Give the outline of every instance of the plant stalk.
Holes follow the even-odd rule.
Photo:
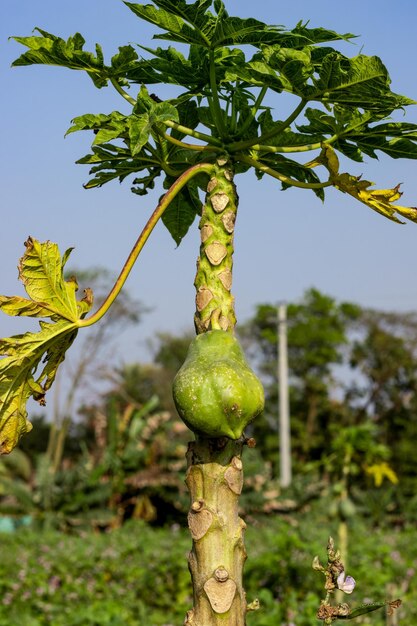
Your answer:
[[[196,304],[195,325],[197,334],[215,329],[221,329],[227,331],[233,330],[236,320],[234,310],[234,300],[231,294],[232,281],[233,251],[233,239],[238,201],[236,190],[233,180],[234,174],[232,165],[226,158],[220,157],[213,166],[211,177],[207,187],[207,193],[199,226],[201,235],[200,255],[197,264],[197,271],[195,280],[196,294]]]
[[[245,626],[247,607],[242,581],[242,575],[246,554],[243,538],[245,523],[238,515],[238,500],[243,486],[243,476],[241,456],[243,442],[223,438],[221,439],[200,439],[189,444],[187,456],[188,466],[186,481],[190,494],[191,503],[188,518],[188,523],[193,542],[192,549],[189,555],[189,567],[193,583],[193,594],[194,606],[187,614],[184,626]]]
[[[238,155],[240,161],[245,163],[277,179],[286,184],[296,187],[306,189],[319,189],[331,186],[335,183],[329,180],[324,182],[312,183],[307,183],[293,179],[279,172],[255,159],[242,154],[243,155]]]
[[[100,307],[94,314],[87,318],[80,320],[78,326],[83,327],[91,326],[103,317],[116,299],[137,259],[146,242],[158,221],[170,203],[184,186],[196,175],[202,173],[210,173],[213,165],[205,163],[201,163],[191,167],[178,178],[162,198],[143,229],[132,249],[112,289]]]
[[[187,470],[186,481],[190,494],[190,506],[188,522],[193,544],[189,557],[189,567],[192,579],[194,606],[187,614],[184,626],[245,626],[247,609],[243,581],[243,567],[246,557],[243,536],[246,523],[238,515],[238,501],[243,485],[243,467],[241,458],[244,439],[232,440],[224,437],[215,439],[201,437],[189,444],[187,456]],[[195,323],[197,334],[216,329],[232,332],[235,324],[234,301],[231,293],[232,273],[233,237],[238,199],[233,179],[233,168],[227,158],[219,158],[213,167],[200,222],[201,242],[195,285],[197,290]]]

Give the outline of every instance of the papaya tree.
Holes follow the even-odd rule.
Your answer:
[[[78,32],[67,40],[38,28],[33,36],[13,38],[27,49],[13,65],[49,64],[86,72],[96,89],[115,88],[130,112],[90,113],[74,118],[68,132],[89,131],[94,135],[90,152],[77,162],[91,166],[87,189],[133,177],[132,191],[142,197],[160,180],[165,191],[137,241],[106,301],[92,313],[93,295],[89,290],[78,300],[76,279],[64,280],[63,272],[70,250],[61,255],[56,244],[28,238],[18,273],[29,297],[1,296],[0,307],[7,314],[40,318],[40,330],[2,340],[0,368],[0,449],[8,454],[30,427],[26,404],[31,397],[42,404],[69,347],[80,330],[98,322],[110,308],[159,218],[163,221],[176,243],[180,243],[198,216],[201,241],[196,274],[195,338],[174,383],[174,398],[180,415],[196,437],[189,446],[186,481],[192,498],[188,519],[193,545],[189,560],[195,601],[185,620],[188,626],[242,626],[255,603],[246,604],[241,574],[246,556],[243,538],[245,524],[238,514],[238,500],[242,487],[242,449],[255,443],[245,436],[245,428],[263,409],[263,387],[249,367],[234,335],[235,317],[232,284],[233,243],[238,201],[235,178],[253,169],[259,179],[272,176],[283,189],[293,187],[311,191],[323,200],[326,187],[333,187],[397,223],[404,217],[417,222],[417,209],[394,204],[401,196],[400,185],[381,190],[359,175],[341,169],[339,158],[359,164],[364,154],[375,159],[379,151],[394,158],[417,158],[417,124],[392,120],[392,114],[415,102],[391,91],[389,74],[379,57],[360,54],[350,59],[332,46],[353,37],[299,22],[293,30],[229,15],[223,0],[153,0],[153,4],[124,3],[134,16],[155,26],[163,46],[123,45],[108,62],[98,44],[93,53],[84,49],[85,39]],[[342,611],[320,611],[326,623],[347,614],[346,604]],[[284,103],[285,116],[270,103],[285,93]],[[172,89],[172,95],[161,100],[157,87],[162,84]]]

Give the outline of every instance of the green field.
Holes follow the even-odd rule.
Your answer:
[[[0,625],[39,626],[49,624],[56,626],[140,626],[176,626],[182,624],[186,610],[191,607],[191,588],[186,559],[190,544],[188,533],[175,525],[166,529],[156,529],[140,522],[129,522],[121,528],[107,533],[86,532],[79,535],[21,529],[15,534],[1,534],[0,585]],[[261,609],[248,615],[248,626],[310,626],[318,623],[315,616],[323,591],[322,575],[312,570],[311,563],[316,553],[325,561],[328,532],[332,532],[337,538],[337,529],[327,520],[318,501],[302,513],[292,517],[273,516],[264,521],[249,520],[246,539],[249,556],[245,569],[248,603],[259,597]],[[415,581],[417,568],[417,531],[411,528],[378,528],[356,517],[349,530],[348,573],[354,576],[357,582],[355,592],[348,599],[352,608],[363,603],[402,598],[402,605],[396,613],[397,622],[391,622],[384,609],[361,617],[353,623],[382,625],[398,623],[410,626],[417,623],[417,594]]]

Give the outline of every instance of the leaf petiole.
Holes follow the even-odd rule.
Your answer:
[[[221,151],[223,150],[219,147],[194,144],[186,143],[179,140],[166,133],[162,132],[157,129],[158,134],[170,143],[184,149],[198,151],[205,151],[209,150],[212,151],[214,150]]]
[[[89,317],[78,321],[78,327],[87,327],[92,325],[99,321],[107,312],[120,292],[130,272],[146,242],[158,221],[171,202],[186,184],[195,176],[201,173],[211,174],[214,165],[207,163],[201,163],[191,167],[176,180],[162,198],[143,229],[132,249],[114,285],[105,300],[96,312]]]
[[[308,144],[297,146],[275,146],[259,144],[256,144],[252,146],[253,149],[265,153],[294,153],[311,151],[321,149],[324,143],[331,144],[338,140],[341,137],[338,135],[334,135],[328,139],[324,142],[317,142],[312,144]]]
[[[332,186],[333,182],[329,180],[321,183],[307,183],[293,179],[276,171],[272,168],[254,159],[243,154],[237,155],[237,157],[240,161],[248,164],[260,171],[264,172],[272,177],[277,179],[286,184],[296,187],[306,189],[319,189]]]
[[[169,120],[165,120],[160,123],[164,124],[168,127],[178,131],[184,134],[206,142],[210,145],[216,146],[223,149],[223,145],[220,140],[216,138],[206,134],[199,131],[194,130],[176,122]]]
[[[137,105],[137,101],[124,90],[115,78],[111,78],[110,81],[113,86],[119,94],[133,106]]]

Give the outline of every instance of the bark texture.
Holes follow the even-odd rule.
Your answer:
[[[202,215],[199,226],[201,235],[200,255],[197,262],[197,271],[195,280],[196,294],[196,308],[195,323],[197,334],[213,329],[232,330],[236,322],[233,296],[231,296],[233,255],[233,237],[237,210],[238,198],[233,180],[234,175],[232,165],[227,159],[219,158],[213,166],[213,174],[208,184],[206,199],[202,209]]]
[[[194,606],[187,614],[184,626],[245,626],[247,607],[242,581],[243,567],[246,556],[243,537],[245,524],[238,514],[238,501],[243,485],[243,471],[241,458],[243,439],[233,440],[225,437],[213,438],[202,437],[189,444],[187,456],[188,466],[186,480],[191,499],[188,522],[193,543],[189,558],[189,567],[192,579]],[[232,293],[233,239],[238,200],[233,178],[234,174],[232,164],[225,158],[219,158],[213,166],[213,172],[207,187],[207,192],[200,222],[201,243],[195,280],[196,294],[195,326],[197,334],[217,329],[232,332],[236,321]]]
[[[243,442],[224,439],[203,439],[190,443],[187,455],[188,466],[186,482],[190,492],[191,502],[188,518],[188,523],[193,542],[192,549],[189,556],[189,567],[193,582],[194,607],[187,614],[185,626],[244,626],[247,607],[242,582],[243,567],[246,556],[243,538],[245,523],[238,515],[238,500],[243,486],[243,476],[241,456]]]

